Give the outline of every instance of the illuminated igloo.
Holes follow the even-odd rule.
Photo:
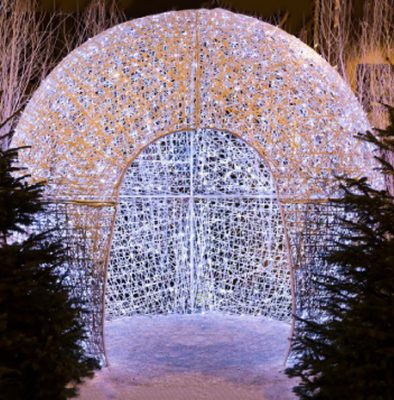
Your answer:
[[[21,152],[20,163],[29,167],[33,179],[46,181],[46,193],[57,221],[62,224],[73,255],[73,276],[76,293],[88,300],[92,311],[86,322],[90,327],[90,352],[103,355],[103,326],[106,317],[144,313],[189,313],[210,310],[258,315],[290,321],[292,312],[306,312],[313,307],[313,286],[309,277],[323,265],[316,258],[316,249],[325,245],[334,211],[327,199],[336,195],[334,175],[345,173],[355,176],[373,175],[373,158],[367,145],[356,140],[353,135],[368,128],[367,119],[351,91],[333,68],[302,42],[278,28],[253,18],[220,9],[208,9],[171,12],[147,17],[120,24],[89,40],[66,57],[40,86],[22,116],[13,141],[14,146],[32,146]]]

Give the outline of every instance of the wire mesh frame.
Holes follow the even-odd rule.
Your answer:
[[[71,270],[76,271],[73,275],[72,282],[76,288],[75,293],[87,301],[89,312],[85,319],[85,323],[89,326],[86,347],[87,351],[101,360],[103,364],[108,362],[105,347],[105,297],[108,272],[108,265],[112,238],[119,202],[105,203],[90,201],[48,201],[51,205],[54,216],[47,225],[52,226],[55,221],[64,231],[72,262]],[[279,199],[279,208],[284,227],[286,248],[289,262],[291,281],[292,315],[313,316],[318,315],[318,292],[314,289],[313,276],[316,272],[321,272],[325,265],[322,258],[327,246],[327,239],[333,236],[334,217],[338,212],[338,208],[327,201],[292,202],[291,199]],[[139,155],[136,155],[124,169],[124,176],[129,167]],[[255,148],[266,166],[269,170],[269,162],[262,158],[259,150]],[[295,321],[292,317],[291,324],[291,337],[295,328]],[[119,196],[123,176],[117,187]]]
[[[247,17],[220,10],[200,10],[168,13],[136,20],[117,27],[95,38],[66,58],[45,82],[25,111],[14,140],[14,146],[32,145],[32,151],[21,152],[21,162],[31,166],[33,178],[48,180],[48,194],[60,201],[70,202],[72,224],[89,229],[89,246],[97,250],[95,258],[100,277],[104,277],[109,251],[108,238],[117,197],[116,180],[120,186],[119,174],[139,153],[148,142],[175,130],[212,126],[239,132],[264,158],[271,166],[281,192],[282,212],[293,214],[284,206],[298,200],[305,203],[317,198],[324,199],[332,195],[333,174],[345,172],[353,176],[372,171],[372,158],[365,147],[351,138],[355,131],[364,131],[368,126],[365,117],[351,92],[340,80],[334,70],[307,47],[277,28]],[[303,220],[298,224],[289,224],[287,237],[297,236]],[[129,106],[130,114],[124,116],[125,106],[116,106],[120,100]],[[157,73],[162,67],[172,79],[168,79]],[[132,73],[135,65],[139,73]],[[141,48],[147,49],[142,57]]]
[[[92,248],[97,249],[101,247],[100,238],[111,236],[112,222],[115,217],[115,204],[90,204],[54,202],[50,204],[49,215],[41,225],[45,227],[57,225],[61,228],[62,234],[67,243],[71,260],[70,266],[72,273],[70,285],[75,287],[74,294],[86,300],[88,312],[84,319],[87,329],[88,336],[85,345],[87,352],[101,360],[102,364],[108,363],[105,348],[105,310],[104,305],[106,270],[106,255],[104,250],[92,258]],[[314,281],[314,275],[323,271],[327,272],[323,257],[327,250],[327,244],[333,242],[339,235],[335,228],[335,216],[344,212],[338,206],[328,202],[288,203],[281,203],[281,208],[287,228],[291,251],[293,284],[292,289],[292,313],[299,316],[316,318],[319,314],[319,293]],[[97,228],[97,224],[89,225],[93,220],[80,220],[79,225],[74,223],[70,225],[70,221],[76,220],[76,215],[87,215],[94,212],[100,221],[101,232],[92,237],[89,232]],[[292,320],[293,330],[297,328]]]
[[[103,286],[103,261],[100,255],[95,257],[100,235],[91,236],[95,229],[89,220],[81,217],[95,213],[94,205],[78,204],[71,202],[60,202],[47,198],[45,202],[45,209],[36,218],[31,227],[31,232],[40,232],[49,231],[52,238],[60,241],[64,247],[66,256],[65,263],[59,266],[58,271],[63,283],[68,287],[70,295],[82,301],[83,311],[80,316],[85,329],[85,339],[81,342],[87,354],[96,358],[103,364],[105,363],[103,337],[99,332],[103,330],[101,315],[102,311],[101,302],[101,293]],[[108,231],[111,227],[103,225],[103,231]],[[97,210],[104,210],[101,205]]]
[[[224,131],[200,129],[191,131],[173,133],[149,145],[130,166],[122,183],[107,275],[106,306],[107,318],[122,315],[145,314],[205,312],[209,309],[238,314],[264,315],[274,319],[291,320],[291,296],[290,273],[282,219],[272,176],[259,155],[247,143]]]
[[[71,261],[69,266],[72,272],[70,280],[70,284],[76,288],[74,293],[87,302],[89,312],[84,318],[84,322],[89,326],[86,346],[88,353],[95,355],[103,363],[107,362],[104,339],[105,309],[105,298],[109,255],[119,202],[105,203],[86,200],[72,201],[61,201],[48,199],[49,207],[49,217],[43,218],[45,222],[41,222],[41,226],[58,226],[63,233],[61,234],[66,241]],[[295,308],[293,280],[293,268],[290,268],[291,309],[293,315]],[[286,223],[283,224],[286,249],[290,266],[292,265],[286,230]],[[281,220],[284,221],[284,214],[282,205],[278,201]],[[269,170],[269,164],[264,160],[264,166]],[[129,166],[126,166],[124,173],[128,170]],[[240,138],[237,134],[233,136]],[[129,164],[134,163],[132,159]],[[134,159],[138,158],[137,154]]]
[[[32,99],[22,117],[13,140],[14,146],[32,145],[31,150],[21,151],[21,163],[31,166],[33,180],[48,180],[48,191],[52,197],[113,200],[113,189],[127,160],[149,141],[170,131],[193,127],[218,127],[240,132],[246,140],[258,142],[273,159],[271,166],[282,195],[300,199],[332,196],[333,176],[346,172],[358,177],[368,173],[376,179],[368,146],[354,141],[353,133],[368,129],[368,123],[354,96],[331,67],[308,47],[279,29],[252,18],[220,10],[190,10],[163,14],[130,21],[116,27],[94,38],[68,56],[51,74]]]
[[[290,274],[291,306],[291,327],[290,338],[293,335],[295,326],[296,304],[295,282],[294,275],[295,268],[287,225],[284,205],[292,200],[287,198],[283,199],[278,198],[279,210],[281,218],[283,222],[284,236]],[[104,267],[104,279],[102,297],[101,324],[101,338],[103,346],[102,351],[106,363],[108,364],[108,359],[106,351],[104,330],[105,322],[105,299],[108,276],[108,267],[111,249],[111,245],[116,219],[118,213],[119,201],[114,202],[114,211],[111,222],[111,226],[105,254]],[[270,166],[271,162],[261,145],[256,141],[252,144],[245,141],[243,135],[229,130],[211,127],[199,129],[209,129],[221,132],[225,132],[232,135],[245,143],[256,152],[266,167],[272,175]],[[129,159],[115,187],[114,198],[119,199],[122,183],[127,172],[132,164],[149,145],[153,144],[166,136],[180,132],[177,130],[157,137],[152,141],[143,147]],[[182,129],[181,132],[193,131],[196,129]],[[277,191],[276,182],[274,178],[273,183],[275,187],[275,194]],[[290,342],[289,344],[289,352],[290,350]]]

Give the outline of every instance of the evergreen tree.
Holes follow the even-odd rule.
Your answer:
[[[346,212],[339,225],[343,234],[327,257],[330,274],[317,276],[319,286],[324,294],[321,300],[321,320],[315,321],[298,318],[299,327],[293,343],[294,363],[286,372],[290,377],[299,377],[299,383],[294,390],[300,399],[333,400],[387,400],[394,399],[394,197],[387,191],[374,190],[366,179],[353,179],[344,177],[339,180],[344,193],[342,199],[334,201]],[[370,132],[359,136],[360,139],[375,144],[382,154],[394,151],[394,108],[388,107],[391,122],[387,130],[377,130],[375,135]],[[394,175],[394,167],[383,157],[376,157],[380,163],[383,174],[392,179]]]
[[[41,184],[30,185],[21,168],[15,166],[19,149],[10,149],[6,151],[0,151],[0,400],[55,400],[66,399],[76,394],[76,384],[81,383],[81,378],[92,376],[93,370],[99,366],[95,360],[85,355],[81,344],[86,335],[80,318],[84,310],[80,301],[72,296],[70,288],[64,283],[67,275],[67,257],[64,245],[54,237],[55,231],[35,232],[30,227],[45,211],[42,195],[43,188]]]

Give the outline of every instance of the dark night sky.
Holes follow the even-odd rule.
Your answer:
[[[311,17],[313,0],[118,0],[121,6],[126,12],[129,19],[172,10],[207,7],[211,8],[215,6],[221,7],[233,10],[238,12],[261,17],[266,19],[273,16],[283,15],[285,11],[289,13],[288,24],[288,29],[292,31],[296,31]],[[54,6],[68,11],[73,11],[84,7],[88,0],[39,0],[45,9],[50,9]],[[358,10],[360,10],[363,0],[352,0]]]

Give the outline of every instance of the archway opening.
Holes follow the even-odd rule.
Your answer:
[[[287,348],[291,310],[290,272],[285,242],[284,225],[272,175],[259,154],[241,139],[227,132],[210,128],[172,133],[147,146],[132,163],[125,173],[120,189],[107,276],[106,301],[106,319],[107,351],[110,363],[115,357],[117,366],[124,360],[123,368],[135,367],[129,374],[135,378],[145,379],[151,374],[208,373],[218,378],[237,380],[241,370],[245,370],[244,383],[262,376],[272,360],[282,362]],[[166,355],[157,355],[157,348],[171,345]],[[212,367],[211,349],[216,352],[217,363]],[[228,338],[231,344],[223,346],[223,337]],[[223,374],[229,364],[235,367]],[[139,362],[138,367],[129,360]],[[184,346],[188,349],[185,357]]]
[[[242,140],[227,132],[209,129],[202,129],[194,131],[178,132],[166,136],[145,148],[127,170],[120,189],[118,207],[111,248],[106,295],[106,318],[122,316],[177,313],[184,314],[217,311],[239,315],[260,315],[288,322],[291,311],[290,273],[285,242],[284,227],[271,173],[259,155]]]

